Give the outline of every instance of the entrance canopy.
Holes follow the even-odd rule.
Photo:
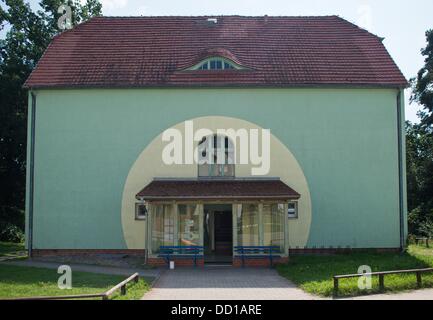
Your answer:
[[[300,198],[300,194],[278,179],[232,179],[228,180],[208,179],[204,180],[200,179],[155,179],[136,195],[137,200],[153,201],[164,200],[204,200],[202,201],[228,200],[296,200]]]

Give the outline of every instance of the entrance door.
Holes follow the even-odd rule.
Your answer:
[[[218,256],[229,256],[231,259],[232,253],[232,233],[233,235],[232,226],[232,215],[231,211],[215,211],[214,214],[215,245],[215,254]]]
[[[233,245],[232,232],[233,234],[232,225],[232,214],[231,205],[205,205],[204,211],[205,215],[204,224],[204,258],[206,263],[232,263],[232,249]]]

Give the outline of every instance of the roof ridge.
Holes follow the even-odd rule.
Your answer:
[[[291,16],[287,15],[265,15],[267,14],[261,15],[223,15],[217,14],[215,15],[155,15],[123,16],[98,16],[90,18],[92,19],[108,19],[112,18],[121,19],[147,18],[196,18],[219,17],[230,17],[251,18],[261,18],[265,17],[272,18],[324,18],[339,17],[336,15],[295,15]]]
[[[377,35],[370,31],[366,29],[361,27],[353,22],[352,22],[349,20],[338,15],[335,16],[335,17],[344,22],[351,25],[357,29],[364,32],[368,33],[368,34],[373,36],[381,40],[381,42],[384,38]]]

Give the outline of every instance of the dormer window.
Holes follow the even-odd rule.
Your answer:
[[[228,59],[220,57],[213,57],[207,59],[188,69],[189,70],[237,70],[244,69],[243,67],[233,62]]]

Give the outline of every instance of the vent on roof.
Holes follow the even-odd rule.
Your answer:
[[[218,21],[217,18],[208,18],[207,21],[208,24],[211,25],[216,25]]]

